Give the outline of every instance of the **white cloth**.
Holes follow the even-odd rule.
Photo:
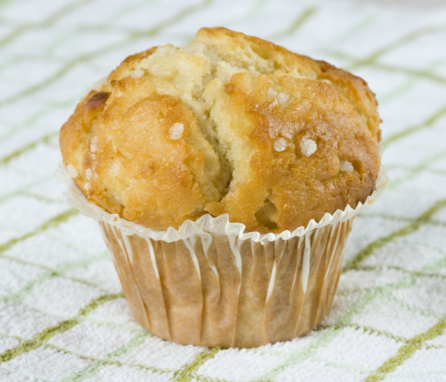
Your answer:
[[[446,381],[446,8],[433,1],[427,10],[421,4],[377,5],[359,0],[348,2],[274,0],[229,0],[182,2],[172,1],[47,0],[41,1],[21,0],[0,2],[0,381],[234,381],[357,381],[361,380],[412,381]],[[57,140],[58,130],[89,85],[105,75],[127,55],[163,43],[185,44],[202,25],[220,25],[269,39],[298,52],[334,63],[365,78],[379,99],[385,150],[383,160],[389,171],[390,184],[382,196],[356,219],[346,250],[345,266],[330,314],[316,330],[301,338],[256,349],[240,350],[206,349],[169,343],[148,334],[135,322],[123,296],[110,256],[105,248],[95,222],[71,212],[62,195],[62,185],[51,176],[60,158]]]

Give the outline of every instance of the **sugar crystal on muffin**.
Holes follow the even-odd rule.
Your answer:
[[[181,123],[174,123],[169,129],[169,138],[173,140],[177,140],[181,138],[183,134],[184,129],[184,125]]]
[[[351,162],[344,160],[340,162],[340,170],[345,172],[349,172],[354,171],[354,168]]]
[[[90,180],[92,178],[92,174],[93,174],[91,169],[89,168],[88,167],[85,171],[85,173],[87,180]]]
[[[72,178],[76,178],[78,175],[76,168],[71,164],[68,164],[66,167],[68,173]]]
[[[144,71],[141,69],[136,69],[131,73],[131,77],[134,78],[140,78],[144,75]]]
[[[271,88],[269,88],[267,94],[269,95],[267,96],[273,97],[277,96],[278,92],[275,90]]]
[[[286,94],[282,92],[278,93],[278,100],[281,105],[285,105],[288,100],[289,100],[289,96]]]
[[[302,154],[308,157],[312,155],[317,149],[317,145],[315,141],[311,139],[305,137],[304,136],[300,142],[301,146],[301,150]]]
[[[286,139],[282,138],[278,138],[275,142],[274,140],[274,149],[279,152],[284,151],[286,149],[287,143]]]

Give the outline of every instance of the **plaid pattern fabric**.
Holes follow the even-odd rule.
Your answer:
[[[209,0],[188,2],[147,0],[112,1],[106,0],[74,0],[62,1],[0,0],[0,381],[192,381],[215,382],[255,381],[446,381],[446,6],[424,9],[419,5],[375,5],[361,0],[347,2],[272,0]],[[344,267],[331,313],[319,327],[305,337],[256,349],[234,350],[207,349],[164,342],[144,331],[132,318],[108,253],[95,223],[69,208],[62,197],[63,186],[52,176],[60,157],[57,139],[59,130],[90,83],[104,76],[127,55],[164,43],[182,44],[190,40],[200,26],[221,25],[269,39],[300,53],[332,62],[365,78],[378,96],[383,124],[384,161],[391,179],[388,187],[375,204],[357,217],[347,246]]]

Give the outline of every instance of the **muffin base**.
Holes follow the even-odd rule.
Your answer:
[[[308,332],[314,328],[329,312],[339,279],[343,257],[343,251],[354,217],[347,220],[324,226],[308,232],[303,236],[264,242],[247,239],[243,240],[234,235],[205,234],[171,242],[123,234],[119,228],[106,222],[100,222],[105,241],[114,256],[114,261],[126,298],[137,321],[150,332],[164,339],[179,343],[211,347],[253,347],[290,339]]]

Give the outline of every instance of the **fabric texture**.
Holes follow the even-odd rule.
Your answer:
[[[0,8],[0,381],[195,381],[212,382],[267,381],[446,381],[446,52],[446,6],[431,0],[426,8],[419,2],[401,0],[390,5],[357,0],[345,1],[199,0],[187,2],[147,0],[112,1],[106,0],[76,0],[60,1],[2,0]],[[52,176],[59,161],[58,131],[90,84],[107,74],[127,55],[169,42],[179,45],[190,40],[198,27],[219,25],[268,39],[303,54],[328,61],[365,78],[376,93],[383,122],[383,160],[391,182],[375,203],[356,218],[346,249],[343,270],[331,312],[317,329],[302,338],[253,349],[210,349],[173,344],[156,338],[139,327],[130,313],[109,254],[104,245],[97,224],[68,207],[63,196],[63,185]]]

